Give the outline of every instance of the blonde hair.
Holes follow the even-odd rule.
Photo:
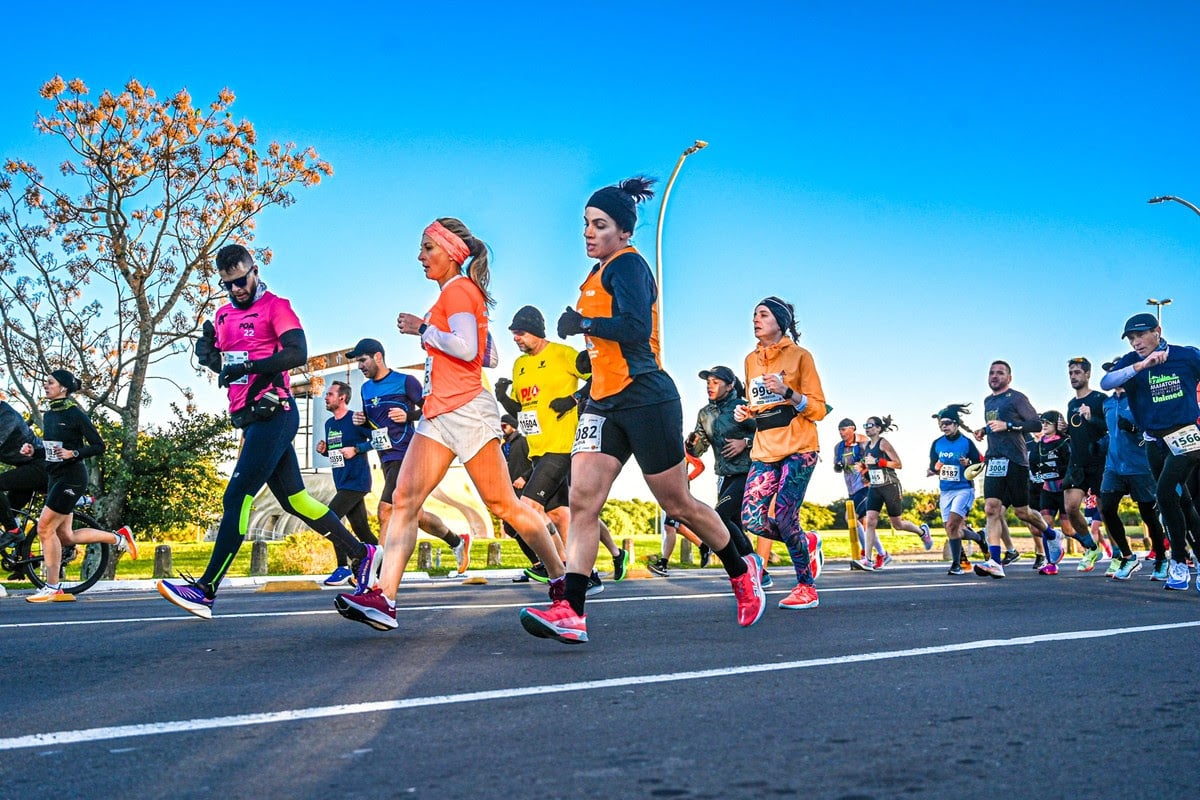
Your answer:
[[[490,308],[495,306],[495,301],[488,289],[490,281],[489,256],[489,249],[486,243],[474,236],[463,222],[455,218],[443,217],[436,220],[450,231],[461,238],[468,248],[471,257],[467,269],[467,276],[476,284],[483,294],[486,306]]]

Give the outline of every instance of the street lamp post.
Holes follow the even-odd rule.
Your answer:
[[[665,214],[670,194],[674,183],[686,158],[704,148],[709,144],[705,141],[697,139],[694,144],[683,151],[676,164],[663,192],[658,218],[656,238],[656,257],[657,305],[659,338],[659,353],[661,359],[664,348],[665,331],[664,310],[663,267],[662,242]]]
[[[1148,305],[1152,305],[1156,307],[1156,318],[1161,326],[1161,310],[1163,306],[1168,305],[1172,303],[1172,299],[1168,298],[1161,300],[1153,298],[1148,298],[1146,302]]]
[[[1159,204],[1165,202],[1172,201],[1183,205],[1189,208],[1198,215],[1200,215],[1200,208],[1185,199],[1175,196],[1160,196],[1152,198],[1147,201],[1150,204]]]

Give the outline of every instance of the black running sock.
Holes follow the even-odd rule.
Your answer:
[[[730,578],[736,578],[746,573],[747,569],[746,563],[739,554],[735,544],[731,540],[725,547],[719,550],[714,550],[714,552],[720,560]]]
[[[962,560],[963,551],[961,539],[951,539],[949,540],[952,558],[952,563],[956,565],[960,564]]]
[[[583,616],[587,589],[590,576],[567,572],[565,576],[565,599],[579,616]]]

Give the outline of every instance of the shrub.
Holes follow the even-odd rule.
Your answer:
[[[270,574],[310,575],[331,572],[337,564],[332,544],[322,536],[314,532],[305,530],[288,535],[283,541],[268,549],[268,569]]]

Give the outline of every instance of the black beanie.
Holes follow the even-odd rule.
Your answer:
[[[542,313],[535,307],[527,305],[517,311],[509,327],[509,331],[523,331],[539,338],[546,338],[545,322]]]
[[[57,369],[50,372],[50,376],[52,377],[70,393],[78,390],[80,386],[76,378],[70,371],[63,369]]]
[[[608,186],[594,192],[585,206],[599,209],[609,215],[623,232],[632,232],[636,225],[637,216],[635,199],[632,195],[616,186]]]
[[[782,333],[790,336],[790,329],[794,326],[795,320],[792,312],[782,299],[774,296],[770,296],[760,301],[759,305],[767,307],[774,317]]]

